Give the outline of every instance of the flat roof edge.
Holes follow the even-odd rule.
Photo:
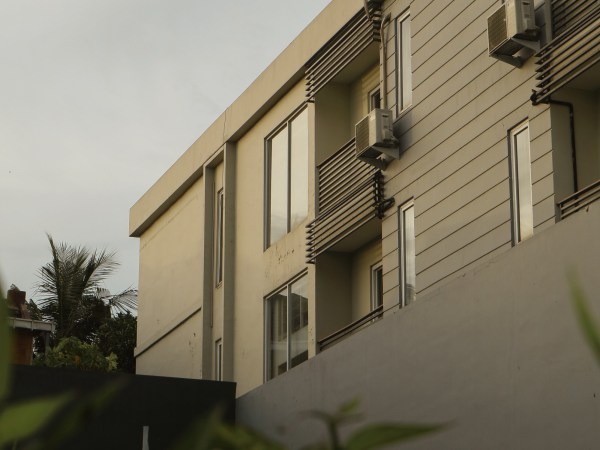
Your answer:
[[[363,0],[333,0],[288,46],[213,123],[205,131],[180,157],[143,195],[130,209],[129,232],[130,237],[138,237],[180,197],[201,176],[204,163],[228,141],[237,139],[261,118],[265,111],[284,95],[292,83],[301,79],[306,62],[330,40],[364,5]]]

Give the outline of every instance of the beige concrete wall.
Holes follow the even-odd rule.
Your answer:
[[[160,361],[155,343],[160,340],[201,308],[202,302],[203,264],[203,211],[204,205],[202,180],[199,180],[164,214],[140,237],[139,299],[138,312],[137,353],[146,352],[138,365],[140,373],[148,366],[143,362],[152,360]],[[181,359],[177,362],[171,359],[172,364],[169,370],[173,372],[191,373],[182,369],[196,363],[189,362],[190,353],[175,352]],[[200,343],[201,327],[188,334],[191,340],[197,340],[193,345]],[[197,351],[193,357],[198,357]]]
[[[351,99],[349,85],[340,83],[330,83],[315,96],[315,160],[317,165],[321,163],[326,159],[337,151],[353,137],[354,133],[349,131],[350,115],[351,110],[350,99]]]
[[[553,450],[594,448],[600,439],[598,396],[600,369],[578,326],[570,299],[566,273],[572,269],[578,274],[595,317],[600,317],[600,279],[597,275],[600,247],[597,231],[600,226],[600,203],[593,203],[588,211],[581,211],[519,245],[421,297],[418,301],[385,317],[287,373],[238,399],[236,411],[238,421],[294,448],[316,442],[325,437],[325,427],[302,413],[310,410],[333,411],[350,399],[360,399],[361,421],[344,428],[350,434],[355,428],[376,422],[394,422],[448,424],[443,431],[397,447],[404,449],[536,449]]]
[[[136,358],[136,373],[143,375],[163,376],[185,378],[210,378],[204,376],[201,365],[202,353],[201,331],[202,327],[202,318],[200,313],[196,313],[157,342],[150,348]]]
[[[350,96],[351,100],[350,111],[350,132],[352,136],[355,134],[355,125],[369,113],[369,93],[374,89],[379,86],[379,73],[380,69],[379,64],[366,70],[350,87]]]
[[[264,297],[307,268],[304,257],[305,228],[303,223],[269,248],[264,250],[264,164],[265,138],[271,133],[305,102],[304,83],[299,83],[237,142],[236,211],[235,289],[234,346],[234,376],[239,394],[263,383],[264,357]],[[314,178],[309,179],[309,212],[314,210]],[[314,167],[314,133],[309,131],[310,158],[308,167]],[[314,316],[309,318],[309,338],[314,349]],[[313,105],[309,104],[309,124],[314,123]]]
[[[352,258],[346,253],[326,252],[319,256],[316,278],[316,311],[315,324],[317,340],[321,340],[352,322],[352,281],[351,277],[352,271]]]
[[[352,292],[351,296],[352,304],[352,322],[359,319],[371,311],[371,267],[381,261],[381,239],[377,240],[364,246],[352,254],[351,273],[351,278]]]

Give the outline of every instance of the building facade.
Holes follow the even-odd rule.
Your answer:
[[[570,269],[579,273],[585,288],[597,291],[598,245],[600,166],[600,4],[589,0],[535,2],[535,26],[495,43],[494,20],[501,6],[510,23],[513,6],[531,2],[432,0],[334,0],[178,160],[130,210],[130,235],[140,239],[140,262],[137,373],[233,381],[237,382],[239,419],[271,434],[280,421],[290,430],[288,438],[296,444],[311,436],[296,425],[298,410],[333,407],[354,396],[362,396],[368,418],[459,422],[458,426],[436,440],[436,448],[474,448],[479,438],[498,436],[491,448],[565,448],[558,436],[537,441],[534,434],[557,419],[548,406],[568,407],[580,421],[582,448],[599,433],[589,424],[600,417],[590,401],[571,401],[572,396],[590,397],[600,381],[570,314],[566,273]],[[355,125],[375,109],[391,111],[396,148],[362,152]],[[563,392],[565,374],[581,381]],[[550,434],[570,435],[566,428],[558,426]],[[550,392],[557,400],[544,402]]]

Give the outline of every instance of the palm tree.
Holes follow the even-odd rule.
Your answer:
[[[114,258],[115,253],[104,250],[91,251],[85,247],[77,247],[62,243],[56,244],[51,235],[47,234],[53,260],[39,269],[36,293],[41,296],[38,301],[43,317],[56,322],[56,332],[53,340],[57,342],[64,337],[74,336],[85,342],[94,342],[98,328],[111,318],[111,313],[117,311],[124,312],[137,308],[137,290],[129,289],[112,296],[107,290],[102,288],[102,283],[119,265]]]

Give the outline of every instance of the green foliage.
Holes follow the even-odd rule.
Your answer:
[[[136,344],[137,320],[135,316],[128,312],[124,313],[120,312],[101,325],[97,334],[97,344],[100,351],[107,356],[113,353],[117,356],[119,366],[118,370],[127,373],[135,373],[135,364],[134,349]]]
[[[568,278],[571,293],[571,297],[577,319],[583,334],[594,354],[600,364],[600,329],[594,319],[589,308],[586,296],[579,282],[574,274],[570,274]]]
[[[403,443],[407,441],[442,429],[446,425],[421,425],[396,423],[376,424],[363,427],[355,432],[347,439],[346,443],[342,443],[339,434],[340,427],[359,418],[357,411],[359,403],[356,399],[342,405],[335,413],[331,414],[320,411],[311,411],[308,415],[322,421],[328,429],[328,441],[305,446],[302,450],[373,450],[382,448],[388,445]],[[172,450],[210,450],[214,449],[227,450],[285,450],[285,447],[253,431],[240,426],[234,426],[226,424],[220,419],[221,415],[219,409],[206,419],[196,421]]]
[[[9,360],[12,349],[12,337],[9,329],[7,325],[8,317],[6,300],[4,297],[4,290],[0,282],[0,406],[6,397],[8,393],[10,382],[10,360]]]
[[[60,340],[58,344],[53,348],[48,349],[44,355],[42,355],[35,360],[36,365],[55,368],[72,368],[87,371],[104,371],[108,372],[115,371],[117,367],[117,356],[113,353],[105,357],[96,345],[83,342],[75,337],[68,337]]]

